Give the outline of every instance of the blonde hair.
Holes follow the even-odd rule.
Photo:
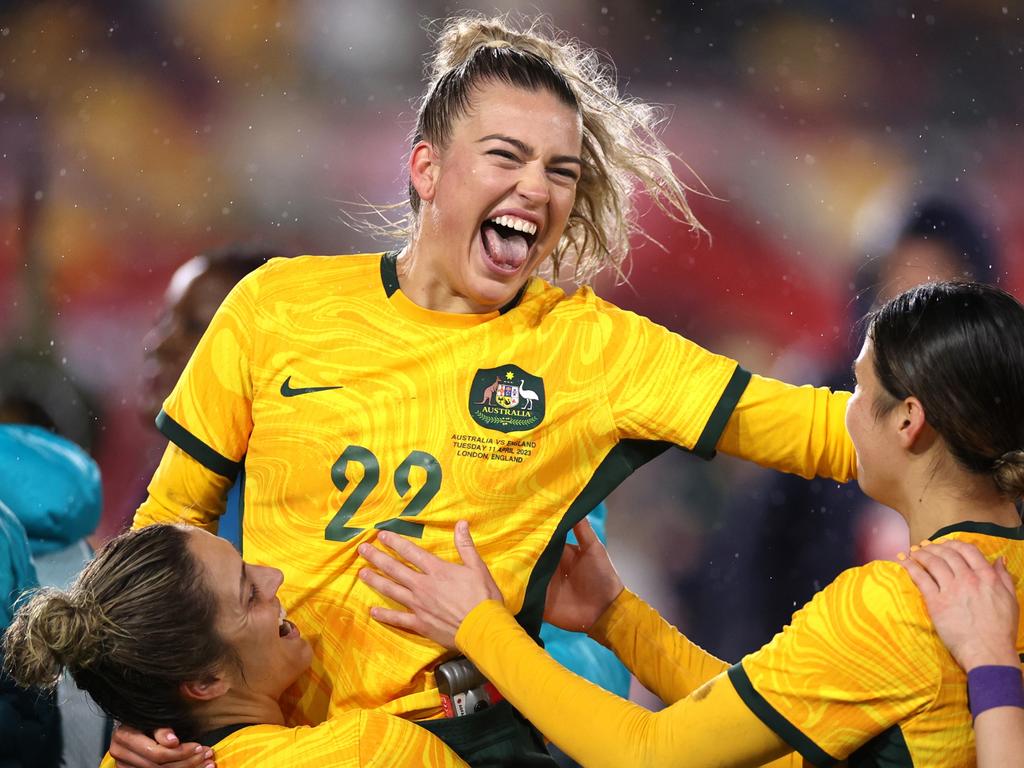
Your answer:
[[[609,268],[621,278],[632,235],[644,234],[638,223],[632,195],[642,190],[665,215],[697,232],[705,231],[690,208],[685,195],[692,189],[678,178],[671,165],[675,156],[657,135],[664,118],[659,107],[619,94],[613,65],[603,62],[597,52],[551,27],[543,18],[516,25],[508,16],[488,17],[472,14],[447,19],[437,37],[436,51],[427,68],[427,87],[419,107],[413,144],[423,139],[445,147],[454,122],[471,110],[473,92],[487,82],[497,80],[532,90],[546,88],[579,112],[583,126],[582,150],[584,165],[573,208],[564,234],[552,255],[551,272],[557,277],[562,266],[572,263],[574,279],[584,284]],[[410,216],[396,226],[405,238],[413,235],[420,202],[410,183]],[[395,234],[395,228],[384,227],[379,230]]]

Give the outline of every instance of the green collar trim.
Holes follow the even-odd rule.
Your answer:
[[[397,273],[397,261],[400,251],[394,250],[383,254],[380,264],[381,280],[386,295],[389,299],[397,291],[401,289]],[[529,284],[529,278],[512,299],[497,311],[503,315],[518,306],[524,295]]]
[[[992,523],[969,521],[964,521],[941,528],[929,537],[929,541],[934,541],[943,536],[957,532],[977,533],[990,536],[1014,540],[1024,540],[1024,525],[1013,527],[1000,526]]]

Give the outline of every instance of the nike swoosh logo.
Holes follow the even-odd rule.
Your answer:
[[[283,397],[292,397],[312,393],[343,388],[343,385],[327,386],[294,388],[290,386],[290,376],[285,379],[281,386],[280,392]]]

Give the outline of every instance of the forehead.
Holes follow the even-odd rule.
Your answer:
[[[474,141],[486,135],[497,134],[529,139],[530,145],[558,147],[559,151],[578,153],[582,139],[582,122],[578,111],[545,88],[532,91],[500,82],[486,81],[474,88],[471,111],[455,124],[454,133],[464,140]]]
[[[207,585],[214,594],[237,601],[242,564],[240,555],[229,542],[199,528],[190,528],[189,547],[193,555],[200,563],[206,576]]]

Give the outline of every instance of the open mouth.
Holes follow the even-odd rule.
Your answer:
[[[502,215],[486,220],[480,227],[484,252],[493,267],[501,272],[510,273],[516,272],[528,261],[530,250],[537,240],[538,227],[534,223],[518,217],[509,215]]]
[[[286,614],[282,606],[280,609],[279,624],[279,637],[286,638],[299,634],[298,628],[291,622],[285,618]]]

